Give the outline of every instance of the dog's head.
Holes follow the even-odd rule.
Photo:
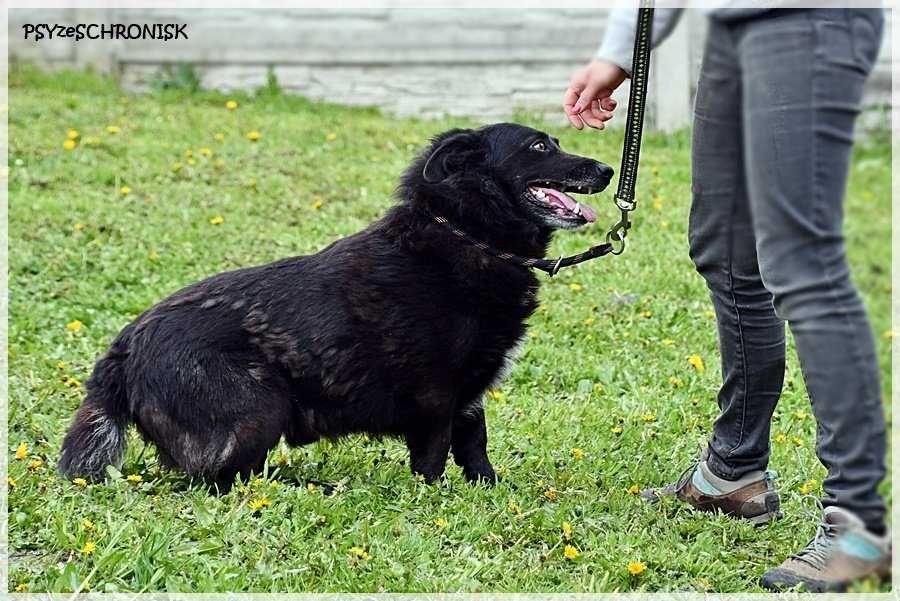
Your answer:
[[[515,124],[501,123],[474,130],[452,130],[437,136],[404,177],[403,187],[411,198],[427,203],[429,209],[463,221],[462,228],[468,223],[488,225],[508,233],[527,224],[544,232],[562,228],[571,229],[595,221],[596,215],[592,208],[569,196],[574,193],[591,194],[602,191],[609,183],[614,171],[609,166],[592,159],[567,153],[560,148],[558,140],[538,130]]]

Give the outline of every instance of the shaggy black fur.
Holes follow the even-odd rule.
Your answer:
[[[260,471],[268,451],[284,436],[292,446],[357,432],[403,436],[409,448],[412,470],[430,482],[441,476],[449,451],[470,480],[496,480],[485,450],[487,437],[481,396],[499,376],[511,350],[525,333],[525,320],[535,310],[538,280],[530,270],[495,259],[459,241],[429,216],[430,212],[443,214],[455,225],[498,248],[526,256],[542,257],[554,228],[579,226],[594,217],[552,205],[539,189],[598,191],[608,184],[613,170],[599,162],[561,152],[556,140],[539,131],[512,124],[498,124],[475,130],[453,130],[438,136],[405,173],[397,193],[400,202],[369,227],[310,256],[293,257],[267,265],[219,274],[174,293],[125,327],[96,365],[83,400],[63,444],[59,468],[66,477],[103,478],[106,465],[121,461],[127,425],[133,423],[155,445],[164,463],[228,488],[236,477]]]

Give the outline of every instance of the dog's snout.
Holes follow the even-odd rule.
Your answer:
[[[597,162],[595,164],[595,168],[600,178],[604,180],[607,184],[611,180],[614,174],[614,170],[609,166],[603,163]]]

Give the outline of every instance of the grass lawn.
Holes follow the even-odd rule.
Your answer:
[[[9,496],[10,589],[33,591],[634,591],[638,590],[755,591],[761,572],[810,540],[816,525],[807,494],[820,494],[823,471],[814,454],[814,422],[793,350],[783,397],[774,421],[772,467],[779,472],[786,518],[765,529],[669,504],[647,508],[634,493],[637,487],[674,479],[699,452],[716,414],[715,394],[719,383],[716,329],[705,287],[688,258],[689,135],[650,135],[643,152],[638,212],[627,252],[542,278],[541,301],[519,359],[505,383],[488,395],[489,453],[503,480],[496,488],[469,486],[451,463],[445,483],[429,486],[411,477],[403,443],[360,436],[271,452],[266,476],[219,497],[179,474],[160,470],[153,449],[132,434],[124,466],[107,483],[87,486],[63,480],[54,471],[60,443],[95,360],[119,330],[145,308],[182,286],[217,272],[312,252],[363,227],[388,208],[398,176],[415,152],[436,132],[468,121],[418,121],[280,96],[272,90],[251,96],[169,91],[146,96],[126,95],[107,80],[74,73],[47,75],[21,68],[10,73],[9,150],[10,175]],[[853,268],[876,328],[885,399],[890,398],[890,146],[883,134],[856,148],[847,209],[847,235]],[[566,148],[618,166],[621,132],[585,133],[543,125],[523,115],[519,120],[551,130]],[[574,252],[598,241],[615,216],[610,192],[593,199],[601,218],[597,226],[556,236],[552,252]],[[73,150],[63,149],[70,128],[79,133]],[[691,366],[691,355],[702,357],[703,370]]]

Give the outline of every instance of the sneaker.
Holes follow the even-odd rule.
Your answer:
[[[659,488],[644,489],[640,493],[640,498],[651,503],[658,502],[662,497],[673,496],[699,510],[712,512],[719,511],[730,516],[748,520],[757,525],[761,525],[780,517],[780,497],[774,485],[776,474],[770,471],[760,472],[747,476],[734,483],[734,487],[726,486],[732,484],[715,476],[709,469],[706,463],[707,452],[704,452],[699,461],[685,471],[676,483]]]
[[[787,559],[779,566],[766,572],[761,580],[761,585],[771,590],[784,590],[800,585],[810,592],[844,592],[852,582],[874,576],[885,578],[890,575],[891,563],[891,546],[889,533],[877,536],[866,529],[862,520],[854,514],[842,508],[832,506],[824,509],[822,520],[815,536],[803,550]]]

